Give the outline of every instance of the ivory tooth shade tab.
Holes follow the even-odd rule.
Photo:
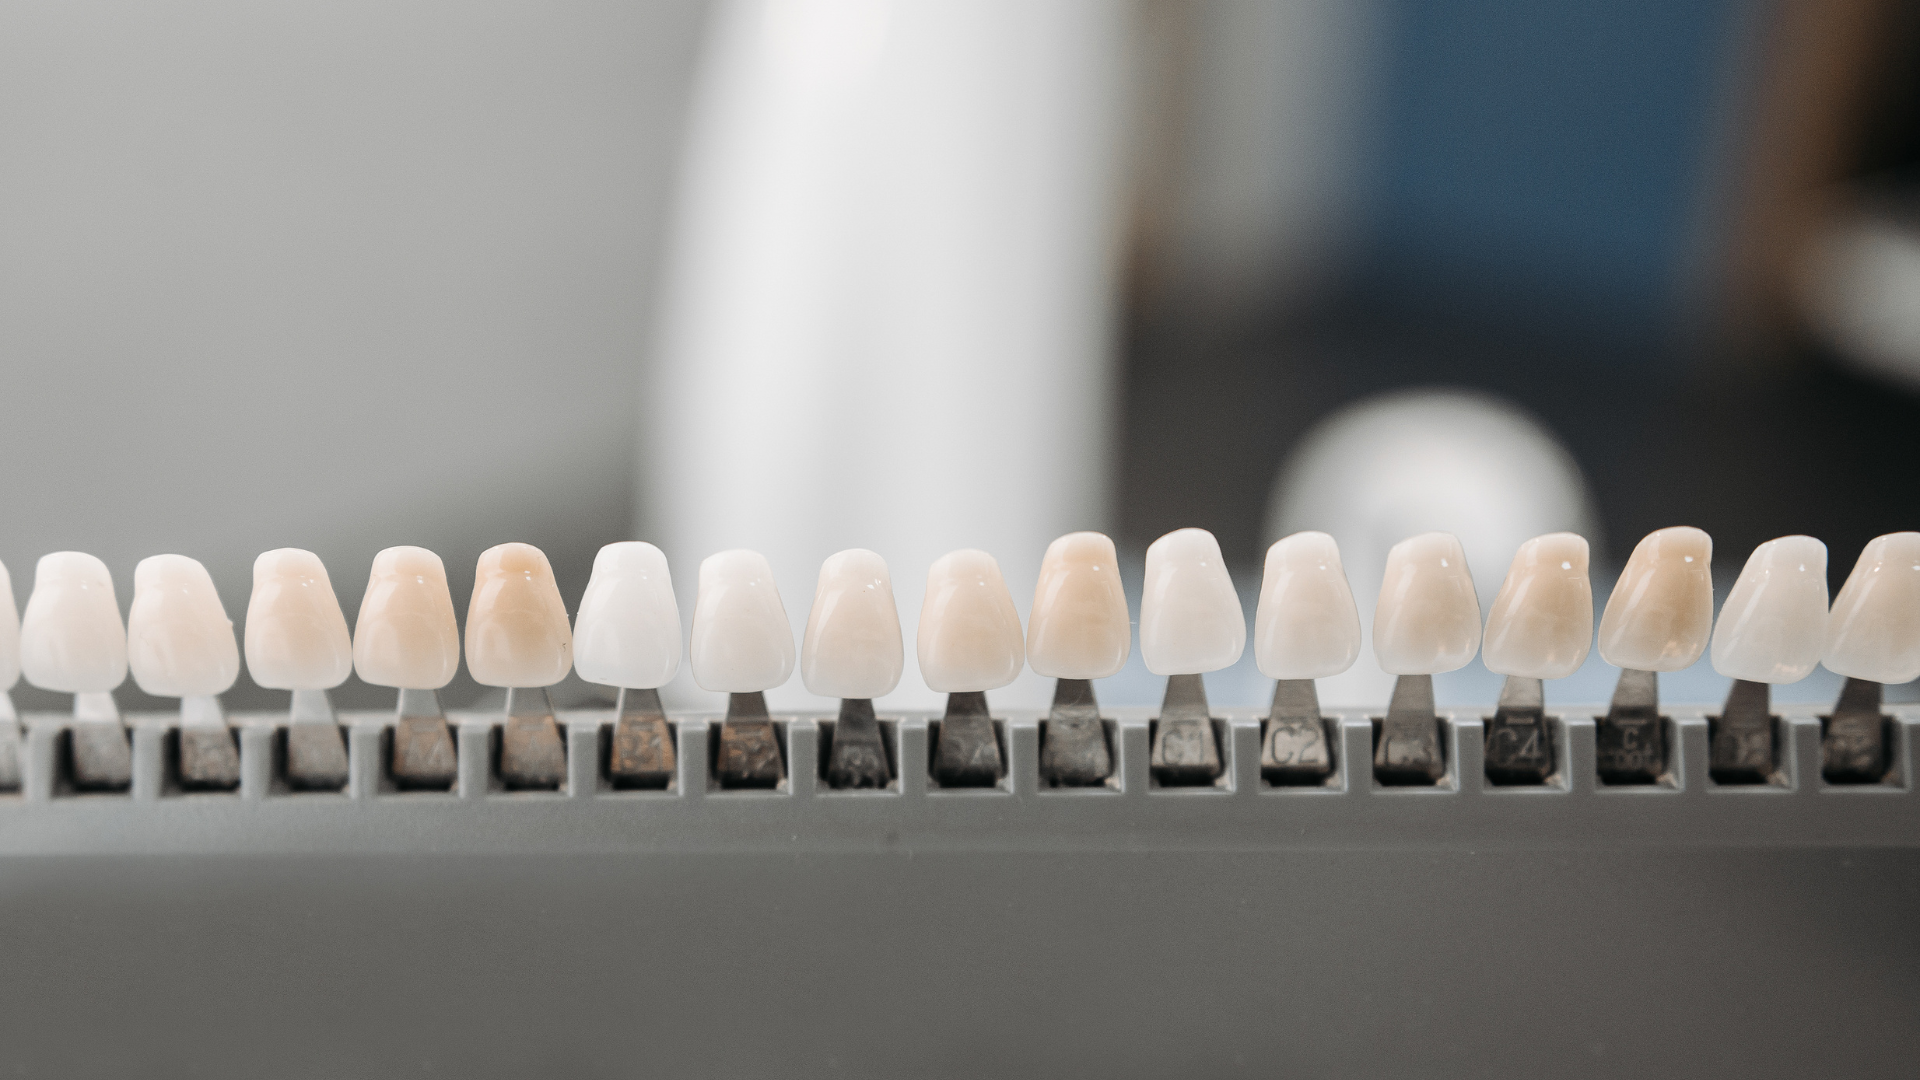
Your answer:
[[[1112,771],[1112,758],[1091,680],[1113,676],[1123,667],[1130,651],[1131,621],[1112,540],[1099,532],[1075,532],[1052,541],[1043,558],[1027,629],[1027,663],[1037,674],[1057,679],[1052,708],[1041,729],[1041,774],[1055,785],[1081,786],[1105,783]]]
[[[1373,628],[1373,650],[1382,669],[1398,677],[1375,750],[1375,777],[1389,784],[1432,784],[1445,774],[1445,763],[1433,701],[1431,675],[1458,669],[1471,661],[1480,644],[1480,613],[1471,574],[1458,538],[1448,532],[1429,532],[1402,541],[1389,550]]]
[[[1023,636],[1018,614],[995,558],[983,551],[966,549],[944,555],[930,566],[915,648],[924,681],[931,690],[949,694],[939,733],[935,758],[935,776],[944,786],[994,786],[1005,769],[984,692],[1012,683],[1025,663]]]
[[[200,562],[181,555],[167,554],[145,558],[136,566],[133,597],[127,624],[129,667],[137,684],[148,694],[181,698],[178,771],[183,788],[229,790],[239,783],[238,747],[234,735],[228,728],[217,697],[237,679],[240,659],[236,636],[208,572]]]
[[[0,790],[17,791],[22,787],[22,733],[10,694],[19,677],[19,615],[15,602],[9,573],[4,565],[0,564],[0,620]]]
[[[665,554],[651,543],[628,541],[606,545],[598,552],[574,627],[574,667],[583,680],[619,687],[615,713],[617,719],[607,768],[615,786],[663,789],[671,784],[678,763],[671,728],[665,717],[658,691],[677,673],[683,646],[679,611]]]
[[[126,677],[128,667],[127,642],[110,573],[98,557],[78,552],[55,552],[38,559],[34,584],[20,625],[20,660],[22,673],[30,683],[43,689],[74,694],[71,756],[75,787],[83,790],[121,790],[131,781],[131,748],[111,693]]]
[[[479,684],[508,688],[500,751],[500,777],[510,789],[557,789],[566,776],[565,750],[545,687],[563,680],[573,665],[571,626],[548,560],[538,548],[524,543],[505,543],[485,550],[478,559],[466,626],[466,652],[469,671]]]
[[[1587,657],[1593,635],[1593,605],[1588,573],[1589,547],[1585,538],[1564,531],[1533,538],[1519,548],[1489,613],[1482,650],[1482,661],[1491,672],[1506,676],[1496,713],[1488,722],[1485,739],[1485,767],[1488,778],[1498,784],[1543,784],[1553,770],[1553,743],[1544,712],[1543,680],[1563,678],[1578,670]]]
[[[886,751],[871,700],[893,691],[904,669],[904,651],[899,617],[885,560],[873,551],[852,548],[829,557],[821,568],[802,646],[801,674],[810,693],[841,699],[839,715],[832,730],[827,775],[833,788],[885,788],[891,779]]]
[[[1882,535],[1868,543],[1831,606],[1823,665],[1847,679],[1827,724],[1823,744],[1823,775],[1829,783],[1877,783],[1886,773],[1885,718],[1882,712],[1882,684],[1907,682],[1920,677],[1920,531]]]
[[[1708,643],[1712,626],[1711,538],[1700,529],[1677,525],[1650,533],[1636,545],[1609,598],[1600,622],[1597,644],[1603,661],[1623,669],[1609,711],[1596,725],[1597,767],[1602,780],[1611,783],[1654,783],[1665,770],[1665,735],[1659,714],[1657,672],[1685,669],[1697,660]]]
[[[1321,714],[1314,680],[1346,672],[1357,657],[1361,646],[1361,628],[1356,604],[1333,536],[1309,530],[1286,537],[1269,547],[1255,620],[1255,656],[1261,673],[1277,680],[1262,740],[1262,772],[1271,783],[1299,785],[1323,782],[1332,770],[1330,736]]]
[[[1187,528],[1165,534],[1149,546],[1146,556],[1140,625],[1141,656],[1149,671],[1169,677],[1160,715],[1155,725],[1150,764],[1161,783],[1169,785],[1212,785],[1222,772],[1218,748],[1201,674],[1235,664],[1244,650],[1246,631],[1244,613],[1213,534],[1202,529]]]
[[[1766,542],[1755,549],[1725,600],[1711,639],[1711,661],[1716,671],[1735,680],[1720,716],[1710,718],[1710,774],[1721,783],[1758,783],[1774,772],[1774,734],[1770,703],[1770,684],[1796,682],[1811,672],[1824,651],[1828,623],[1825,544],[1809,536],[1789,536]]]
[[[394,779],[401,787],[444,790],[452,785],[456,774],[456,756],[451,734],[436,693],[452,679],[459,665],[460,639],[444,566],[438,555],[422,547],[402,546],[384,549],[375,555],[353,635],[354,667],[362,681],[399,689],[391,763]]]
[[[295,548],[280,548],[260,554],[254,563],[252,592],[247,609],[244,638],[247,668],[253,681],[262,687],[292,691],[286,750],[288,784],[304,790],[340,790],[348,780],[348,762],[345,743],[327,692],[352,674],[352,648],[347,623],[323,563],[315,553]]]
[[[792,631],[768,560],[758,552],[736,548],[707,557],[700,566],[691,640],[691,665],[696,682],[705,690],[730,694],[727,714],[721,730],[717,772],[723,787],[776,787],[784,775],[777,733],[765,706],[764,691],[782,685],[794,671],[795,651]]]

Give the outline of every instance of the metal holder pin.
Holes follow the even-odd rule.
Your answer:
[[[935,755],[935,776],[943,787],[994,787],[1004,772],[1003,758],[984,692],[955,692],[949,694],[940,726]]]
[[[507,694],[500,755],[500,773],[502,781],[508,788],[518,790],[557,790],[566,779],[566,753],[549,697],[544,688],[509,688]]]
[[[181,787],[188,790],[215,791],[233,790],[239,786],[240,772],[237,736],[228,724],[221,703],[215,695],[182,697],[178,732],[179,780]]]
[[[1112,773],[1112,758],[1105,727],[1090,680],[1058,678],[1049,716],[1041,725],[1041,774],[1057,786],[1091,786],[1105,783]]]
[[[19,791],[22,784],[22,751],[23,735],[9,691],[0,691],[0,791]]]
[[[677,760],[672,730],[666,719],[657,688],[621,688],[616,705],[616,719],[608,768],[609,774],[616,787],[664,790],[670,785],[676,772]]]
[[[117,791],[126,789],[131,785],[132,761],[130,738],[110,691],[74,694],[73,718],[69,734],[69,749],[73,784],[76,789],[86,791]]]
[[[1446,772],[1444,750],[1439,735],[1439,722],[1435,710],[1431,675],[1398,675],[1386,715],[1382,720],[1376,738],[1374,765],[1376,780],[1387,785],[1436,785]]]
[[[1825,719],[1823,739],[1823,778],[1831,784],[1878,783],[1887,770],[1886,735],[1888,720],[1882,713],[1882,683],[1848,677],[1830,716]]]
[[[719,732],[719,751],[716,757],[716,769],[722,788],[776,788],[785,775],[777,729],[769,716],[763,692],[731,693],[728,712]]]
[[[1220,754],[1201,674],[1169,675],[1160,715],[1156,718],[1150,757],[1150,767],[1158,781],[1165,786],[1211,785],[1222,773]]]
[[[1543,680],[1516,676],[1506,676],[1494,716],[1487,723],[1484,745],[1485,774],[1491,782],[1501,785],[1535,785],[1544,783],[1555,769],[1552,740],[1544,710]]]
[[[1664,720],[1659,713],[1657,673],[1635,669],[1622,669],[1608,713],[1596,722],[1596,767],[1601,780],[1611,784],[1647,784],[1657,782],[1666,771],[1666,738]]]
[[[834,789],[886,788],[891,779],[887,753],[871,699],[843,698],[832,733],[827,774],[829,785]]]
[[[456,752],[450,728],[435,690],[401,689],[399,693],[392,748],[391,769],[396,784],[404,789],[447,790],[451,788],[457,775]]]
[[[325,690],[293,690],[292,694],[287,735],[287,782],[294,789],[309,791],[338,791],[345,787],[349,778],[347,749],[337,717]]]
[[[1332,750],[1318,702],[1316,685],[1313,679],[1283,679],[1276,682],[1269,715],[1264,725],[1261,758],[1262,773],[1269,783],[1280,785],[1309,785],[1323,783],[1333,768]]]
[[[1709,773],[1714,782],[1726,784],[1764,783],[1775,769],[1774,722],[1770,709],[1770,684],[1736,679],[1730,690],[1720,715],[1708,718],[1710,735]]]

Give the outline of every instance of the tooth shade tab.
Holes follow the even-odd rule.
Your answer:
[[[436,690],[446,685],[458,671],[460,639],[444,566],[437,554],[420,547],[402,546],[383,549],[375,557],[353,635],[354,669],[361,679],[371,684],[410,690]]]
[[[550,564],[541,549],[522,543],[505,543],[488,549],[479,557],[467,620],[465,644],[469,672],[480,685],[511,688],[540,688],[560,682],[572,668],[572,631]]]
[[[1026,649],[1028,665],[1040,676],[1059,679],[1088,680],[1112,676],[1123,667],[1130,651],[1131,621],[1124,590],[1117,568],[1117,554],[1112,540],[1099,532],[1075,532],[1051,542],[1043,558],[1027,628]]]
[[[1233,665],[1244,651],[1246,634],[1245,615],[1214,536],[1204,529],[1186,528],[1166,534],[1151,544],[1146,554],[1140,629],[1142,660],[1155,675],[1201,674]]]
[[[1459,540],[1451,533],[1431,532],[1402,541],[1390,550],[1374,621],[1373,647],[1382,670],[1394,675],[1431,675],[1455,670],[1469,663],[1479,648],[1481,632],[1480,612],[1472,578]]]
[[[1590,651],[1593,634],[1594,615],[1589,574],[1589,545],[1583,537],[1565,532],[1544,535],[1527,541],[1519,548],[1488,615],[1482,652],[1483,664],[1495,674],[1542,680],[1565,678],[1581,667]]]
[[[1335,676],[1349,669],[1359,654],[1362,636],[1358,612],[1334,538],[1324,532],[1296,532],[1272,545],[1267,553],[1261,592],[1255,619],[1255,648],[1257,665],[1264,676],[1280,680],[1310,680]]]
[[[653,544],[631,541],[606,545],[598,552],[574,627],[574,668],[586,681],[624,688],[655,689],[668,683],[678,671],[683,645],[680,616],[665,555]]]
[[[0,564],[0,601],[5,604],[0,610],[0,694],[10,690],[18,681],[20,674],[20,618],[13,591],[10,576],[4,564]]]
[[[883,696],[896,688],[904,668],[903,637],[886,561],[875,552],[852,548],[829,557],[821,568],[802,646],[801,673],[807,691],[826,698],[869,699]]]
[[[127,643],[111,577],[106,565],[93,555],[76,552],[57,552],[42,556],[36,566],[34,585],[21,620],[20,659],[22,673],[33,686],[52,691],[81,694],[107,693],[122,683],[127,675]]]
[[[264,688],[297,691],[323,691],[341,684],[352,671],[352,649],[347,623],[322,561],[315,553],[291,547],[264,552],[256,558],[244,634],[246,665],[253,681]]]
[[[696,683],[708,692],[755,693],[778,687],[790,677],[796,660],[793,634],[768,560],[758,552],[740,549],[710,555],[700,566],[691,640],[691,663]]]
[[[1825,651],[1828,615],[1825,544],[1809,536],[1788,536],[1763,543],[1752,553],[1723,605],[1712,636],[1710,661],[1718,673],[1752,683],[1792,683],[1808,676]]]
[[[983,550],[965,549],[944,555],[930,566],[915,648],[923,680],[930,690],[942,693],[971,693],[997,689],[1015,680],[1025,663],[1024,637],[1015,605],[995,559]]]
[[[1886,534],[1869,542],[1832,604],[1823,664],[1830,670],[1845,677],[1895,685],[1920,678],[1920,531]]]
[[[166,697],[201,697],[221,694],[233,684],[239,671],[239,651],[234,632],[208,572],[202,564],[186,556],[169,554],[148,557],[136,565],[133,597],[127,625],[129,668],[143,692]]]
[[[1603,612],[1597,641],[1602,658],[1611,665],[1626,669],[1654,672],[1682,670],[1695,662],[1709,643],[1713,622],[1711,566],[1712,542],[1708,534],[1694,527],[1680,526],[1658,530],[1643,538],[1636,546],[1618,580]]]

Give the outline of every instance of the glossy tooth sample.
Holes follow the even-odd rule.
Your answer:
[[[1472,578],[1459,540],[1448,532],[1430,532],[1399,542],[1389,552],[1373,628],[1373,648],[1382,670],[1395,675],[1436,674],[1455,670],[1469,663],[1479,648],[1481,632],[1480,614]]]
[[[437,554],[421,547],[401,546],[384,549],[375,556],[353,635],[354,668],[361,679],[371,684],[405,689],[436,690],[446,685],[457,672],[460,650],[458,628],[443,563]]]
[[[1024,637],[1017,612],[996,560],[983,550],[965,549],[944,555],[930,566],[917,637],[917,656],[925,685],[939,693],[981,692],[1005,686],[1018,676],[1025,662]]]
[[[1156,675],[1199,674],[1227,667],[1238,661],[1244,649],[1246,633],[1244,613],[1213,534],[1199,528],[1185,528],[1166,534],[1148,546],[1139,629],[1143,662]]]
[[[34,585],[21,622],[21,669],[29,683],[42,689],[72,693],[96,693],[110,691],[124,681],[127,671],[126,637],[109,571],[95,556],[77,552],[54,552],[38,559]]]
[[[1724,603],[1711,641],[1711,663],[1720,674],[1749,682],[1790,683],[1806,677],[1821,658],[1826,642],[1827,622],[1826,547],[1820,540],[1806,536],[1789,536],[1767,541],[1754,550]]]
[[[822,566],[803,641],[801,671],[804,684],[811,693],[828,698],[865,699],[878,698],[894,690],[903,672],[904,653],[901,629],[887,565],[881,556],[865,549],[852,549],[830,556]]]
[[[1712,542],[1708,534],[1694,527],[1676,526],[1650,533],[1637,544],[1607,603],[1599,626],[1598,645],[1602,658],[1611,665],[1625,669],[1658,672],[1684,669],[1696,661],[1708,643],[1713,623],[1711,566]]]
[[[752,693],[779,687],[791,676],[796,658],[792,631],[769,563],[759,552],[737,549],[709,556],[699,567],[697,599],[691,634],[691,663],[696,683],[709,692]]]
[[[679,612],[665,555],[653,544],[630,541],[608,544],[599,551],[574,624],[574,668],[584,680],[611,686],[646,689],[664,686],[677,673],[683,644]]]
[[[465,643],[468,670],[478,684],[496,687],[539,688],[560,682],[572,667],[572,631],[548,558],[536,547],[522,543],[506,543],[485,550],[477,561],[475,583],[467,616]]]
[[[0,608],[0,693],[10,690],[18,681],[20,674],[20,619],[11,583],[10,575],[5,566],[0,563],[0,601],[4,601],[4,608]]]
[[[1359,655],[1362,635],[1358,613],[1334,538],[1325,533],[1309,531],[1293,534],[1273,544],[1266,555],[1263,583],[1255,618],[1255,652],[1259,670],[1270,679],[1291,680],[1327,678],[1345,672]]]
[[[182,555],[168,554],[144,558],[135,568],[133,600],[128,614],[127,639],[129,666],[136,682],[145,693],[167,697],[200,697],[220,694],[230,687],[239,673],[239,651],[234,632],[208,572],[200,562]]]
[[[1131,625],[1127,602],[1117,568],[1117,556],[1112,540],[1099,532],[1075,532],[1051,542],[1043,558],[1027,629],[1026,645],[1027,663],[1037,674],[1051,678],[1086,680],[1110,677],[1123,667],[1130,651]]]
[[[1563,531],[1534,538],[1520,546],[1488,615],[1482,652],[1483,664],[1496,674],[1543,680],[1565,678],[1581,666],[1590,651],[1594,620],[1589,571],[1589,545],[1583,537]]]
[[[1904,683],[1920,677],[1920,531],[1887,534],[1870,541],[1832,604],[1823,665],[1838,675],[1880,683]]]
[[[267,551],[256,558],[244,634],[246,663],[253,682],[265,688],[287,690],[326,690],[341,684],[352,671],[352,649],[346,620],[323,563],[316,554],[295,547]]]

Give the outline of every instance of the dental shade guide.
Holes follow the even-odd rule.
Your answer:
[[[1374,652],[1384,671],[1398,675],[1388,709],[1378,728],[1374,750],[1374,771],[1377,782],[1389,785],[1437,784],[1446,773],[1446,757],[1434,704],[1432,676],[1464,667],[1481,648],[1482,625],[1474,584],[1459,539],[1448,532],[1428,532],[1400,542],[1389,551],[1373,628]]]
[[[1042,776],[1054,784],[1064,786],[1090,786],[1104,783],[1112,773],[1112,756],[1091,680],[1061,678],[1056,681],[1055,691],[1043,731],[1040,768]]]
[[[1722,606],[1712,635],[1711,661],[1715,671],[1734,680],[1720,715],[1710,717],[1709,775],[1718,784],[1766,783],[1776,770],[1775,719],[1771,713],[1771,685],[1793,683],[1805,678],[1821,660],[1829,627],[1826,545],[1811,537],[1796,534],[1767,541],[1754,549]]]
[[[1040,726],[1040,773],[1043,781],[1055,786],[1082,787],[1105,784],[1113,774],[1113,754],[1091,680],[1114,676],[1124,665],[1130,651],[1131,620],[1112,539],[1098,532],[1082,531],[1064,535],[1050,543],[1043,558],[1027,629],[1027,665],[1037,674],[1057,680],[1051,706]]]
[[[1654,784],[1669,772],[1666,724],[1658,705],[1658,672],[1681,670],[1693,664],[1707,647],[1714,628],[1711,570],[1712,540],[1705,532],[1685,525],[1659,529],[1638,541],[1612,592],[1599,625],[1597,641],[1602,660],[1621,670],[1608,712],[1596,722],[1596,765],[1599,778],[1607,784]]]
[[[1822,660],[1826,668],[1847,678],[1831,714],[1823,720],[1823,775],[1830,784],[1880,783],[1888,772],[1893,721],[1882,712],[1883,684],[1901,684],[1920,676],[1920,533],[1908,531],[1882,535],[1868,542],[1832,604]]]
[[[1543,785],[1555,771],[1555,748],[1544,706],[1544,680],[1564,678],[1576,672],[1586,660],[1594,637],[1588,542],[1576,534],[1563,532],[1534,537],[1520,546],[1490,610],[1482,642],[1482,661],[1490,671],[1505,676],[1499,702],[1487,724],[1484,742],[1484,773],[1492,784]]]
[[[1241,604],[1214,536],[1201,528],[1182,528],[1159,537],[1147,549],[1140,620],[1141,657],[1150,672],[1168,678],[1160,712],[1154,723],[1148,766],[1159,783],[1166,786],[1212,785],[1222,773],[1222,760],[1202,677],[1204,673],[1228,668],[1241,658],[1246,644],[1246,624]]]
[[[1361,630],[1358,612],[1334,537],[1322,532],[1302,531],[1275,542],[1267,551],[1255,623],[1255,653],[1260,673],[1276,680],[1262,735],[1261,770],[1268,783],[1286,786],[1323,784],[1335,765],[1332,742],[1320,708],[1315,680],[1340,674],[1349,669],[1361,650]]]
[[[616,787],[662,790],[669,786],[676,772],[677,760],[671,727],[665,716],[657,688],[620,688],[616,703],[616,719],[608,765],[610,777]]]
[[[904,645],[888,567],[881,555],[865,549],[847,549],[831,556],[822,563],[803,641],[801,669],[804,684],[812,694],[841,700],[837,719],[827,733],[825,778],[832,789],[885,789],[893,782],[888,752],[872,701],[893,691],[904,671]]]
[[[944,555],[930,566],[916,647],[923,678],[930,689],[948,694],[934,749],[934,777],[943,787],[995,787],[1006,773],[1006,763],[985,693],[1013,682],[1025,665],[1025,634],[996,559],[982,550],[964,549]]]

